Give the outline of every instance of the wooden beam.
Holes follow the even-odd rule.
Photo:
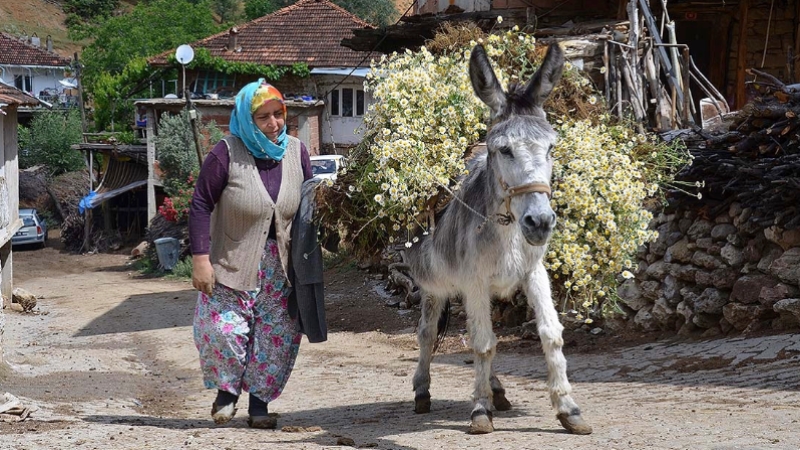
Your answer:
[[[735,108],[739,109],[745,105],[746,101],[746,84],[745,86],[746,77],[747,39],[748,17],[750,0],[740,0],[739,9],[739,31],[737,57],[737,72],[736,95]]]
[[[794,78],[792,81],[794,84],[800,80],[800,65],[795,62],[800,54],[800,2],[795,2],[794,29],[795,34],[794,49],[794,55],[795,61],[793,64],[794,69],[794,73],[788,74]]]

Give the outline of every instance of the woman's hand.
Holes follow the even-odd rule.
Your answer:
[[[193,267],[192,274],[192,281],[193,285],[198,291],[203,292],[210,296],[212,293],[215,280],[214,270],[210,262],[209,255],[193,255],[192,260]]]

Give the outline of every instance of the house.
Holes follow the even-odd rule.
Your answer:
[[[715,2],[670,1],[666,12],[660,7],[667,2],[648,2],[644,0],[633,0],[641,9],[643,4],[650,4],[657,28],[661,28],[662,17],[674,22],[677,43],[687,45],[699,72],[706,74],[711,84],[717,87],[733,109],[740,109],[752,96],[747,88],[748,76],[745,69],[758,68],[788,83],[800,82],[800,65],[796,62],[800,51],[800,2],[765,0],[746,0]],[[443,22],[474,22],[486,30],[518,26],[538,36],[565,36],[570,30],[579,35],[583,25],[599,20],[627,20],[627,0],[418,0],[412,11],[397,24],[383,29],[366,28],[354,31],[354,37],[343,40],[342,45],[358,51],[376,50],[385,53],[423,45]],[[695,102],[706,95],[693,87]],[[664,42],[668,41],[667,32],[659,30]],[[504,18],[502,25],[496,22],[498,15]]]
[[[328,0],[301,0],[292,5],[229,30],[189,44],[198,53],[200,49],[205,49],[218,66],[228,66],[226,71],[215,70],[199,61],[186,67],[185,84],[194,96],[211,100],[230,98],[244,85],[260,77],[256,74],[247,72],[248,64],[288,71],[275,80],[269,80],[290,100],[287,124],[290,134],[300,137],[306,144],[312,154],[333,152],[341,153],[361,140],[355,132],[361,124],[371,98],[364,91],[363,84],[370,62],[370,52],[353,51],[340,45],[341,40],[352,36],[352,29],[372,28],[372,26]],[[174,67],[173,50],[149,59],[152,67]],[[205,116],[226,128],[230,110],[221,115]],[[310,70],[306,77],[289,69],[304,66]],[[181,75],[179,86],[184,82]]]
[[[13,257],[11,245],[11,238],[22,226],[19,214],[18,182],[19,178],[17,138],[17,109],[21,106],[34,106],[39,103],[36,99],[11,86],[0,82],[0,338],[2,338],[3,324],[3,310],[4,302],[11,299],[13,287]],[[2,346],[0,342],[0,361],[2,361]]]
[[[54,53],[52,49],[52,39],[47,35],[45,46],[42,48],[40,38],[36,36],[21,39],[0,31],[0,81],[12,86],[54,107],[63,106],[77,106],[77,85],[74,80],[69,77],[70,73],[71,60]]]

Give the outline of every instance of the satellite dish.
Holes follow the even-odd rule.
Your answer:
[[[192,48],[188,45],[185,44],[178,47],[175,54],[176,59],[180,64],[184,65],[189,64],[193,60],[194,56],[194,52]]]

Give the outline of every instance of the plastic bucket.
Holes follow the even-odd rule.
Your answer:
[[[172,270],[176,264],[177,264],[180,252],[180,243],[178,239],[170,237],[165,237],[154,240],[155,245],[160,267],[165,270]]]

